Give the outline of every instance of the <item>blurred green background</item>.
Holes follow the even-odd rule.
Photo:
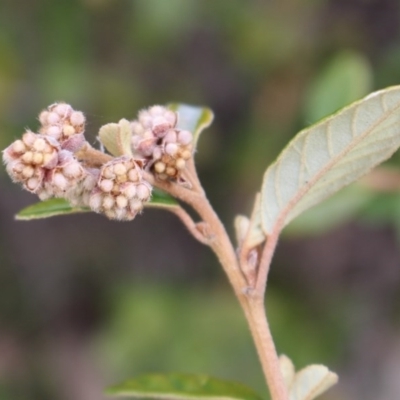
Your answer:
[[[209,105],[216,113],[215,123],[203,134],[196,157],[201,178],[213,204],[232,234],[233,216],[238,213],[249,213],[265,169],[286,143],[300,129],[373,90],[400,83],[400,3],[396,0],[222,0],[218,1],[174,0],[0,0],[0,144],[3,149],[27,128],[36,129],[38,113],[49,104],[62,100],[85,112],[89,122],[87,134],[93,144],[100,125],[134,117],[140,108],[173,101]],[[94,214],[57,218],[34,222],[16,222],[12,215],[37,199],[19,189],[1,170],[0,177],[0,400],[101,400],[103,387],[140,373],[176,371],[207,373],[248,384],[267,396],[259,364],[238,305],[212,253],[189,236],[173,215],[150,209],[131,223],[116,223]],[[379,194],[357,188],[351,188],[288,227],[277,251],[269,281],[267,307],[278,350],[290,356],[299,368],[310,363],[324,363],[341,375],[340,384],[320,399],[331,400],[398,400],[400,391],[400,194]],[[390,163],[400,167],[398,154]]]

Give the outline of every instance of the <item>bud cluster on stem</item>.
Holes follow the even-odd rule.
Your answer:
[[[178,114],[165,107],[156,106],[140,111],[137,119],[132,121],[122,120],[117,124],[107,124],[105,137],[99,132],[100,139],[110,154],[93,148],[84,137],[86,119],[83,113],[75,110],[67,103],[55,103],[40,113],[39,120],[41,125],[37,133],[27,131],[3,151],[3,161],[12,180],[21,184],[23,188],[38,195],[42,200],[54,197],[66,198],[73,206],[86,207],[111,219],[131,221],[151,199],[153,185],[192,207],[202,220],[197,224],[180,205],[170,207],[199,241],[210,246],[217,256],[245,313],[273,400],[288,400],[287,391],[279,367],[278,359],[265,314],[264,305],[265,283],[269,265],[278,239],[270,236],[259,265],[255,265],[256,285],[252,286],[251,281],[220,220],[210,204],[199,181],[193,161],[194,139],[192,132],[178,128]]]
[[[84,137],[86,118],[82,112],[74,110],[68,103],[54,103],[39,114],[40,125],[38,133],[28,131],[3,151],[3,158],[7,171],[14,182],[20,183],[24,189],[36,194],[43,200],[53,197],[65,198],[74,206],[87,207],[112,219],[123,220],[131,220],[142,211],[144,204],[151,200],[152,186],[145,176],[149,172],[157,179],[179,182],[185,182],[184,173],[186,163],[192,156],[192,132],[176,128],[178,119],[176,113],[163,106],[154,106],[139,112],[138,118],[129,124],[131,140],[131,147],[127,153],[108,155],[91,147]]]

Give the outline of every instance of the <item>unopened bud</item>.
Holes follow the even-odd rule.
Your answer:
[[[182,145],[186,145],[190,144],[193,138],[193,136],[191,132],[186,130],[180,130],[178,134],[178,140]]]
[[[178,158],[175,163],[175,165],[178,170],[182,170],[184,169],[186,165],[186,161],[182,158]]]
[[[83,125],[85,122],[85,118],[83,113],[79,111],[75,111],[71,114],[70,118],[71,124],[75,126]]]
[[[53,125],[57,124],[60,120],[60,116],[57,113],[53,112],[49,112],[47,116],[47,124]]]
[[[171,156],[175,156],[176,155],[178,151],[178,147],[177,144],[173,143],[168,143],[165,147],[165,151],[167,154]]]
[[[13,143],[12,148],[13,152],[17,154],[20,154],[26,151],[26,147],[22,140],[18,140]]]

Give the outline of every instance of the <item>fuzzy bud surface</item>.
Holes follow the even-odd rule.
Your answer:
[[[89,198],[89,207],[95,212],[105,214],[109,219],[126,220],[132,220],[143,208],[144,204],[150,200],[152,188],[150,184],[143,179],[143,165],[140,161],[135,160],[131,157],[124,156],[116,158],[102,166],[96,185],[92,191]]]
[[[132,135],[132,145],[133,151],[146,159],[148,166],[156,176],[160,179],[178,180],[186,166],[186,162],[193,156],[193,134],[186,130],[177,129],[178,116],[175,112],[165,107],[156,105],[139,112],[138,119],[131,122]]]

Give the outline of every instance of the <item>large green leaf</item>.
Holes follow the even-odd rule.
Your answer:
[[[173,103],[168,106],[173,111],[177,112],[178,116],[177,128],[187,130],[193,133],[194,137],[193,143],[195,148],[202,131],[206,128],[210,126],[213,120],[214,116],[212,110],[206,107],[202,107],[189,105],[180,103]]]
[[[400,145],[400,85],[373,93],[313,126],[302,131],[291,141],[278,158],[267,170],[264,176],[261,195],[261,211],[263,232],[267,235],[280,230],[299,214],[328,197],[343,187],[351,183],[391,156]]]
[[[231,399],[246,400],[261,400],[262,398],[250,388],[238,383],[218,379],[205,375],[201,375],[172,373],[170,374],[154,374],[144,375],[127,381],[121,384],[111,387],[106,390],[106,394],[131,398],[146,398],[179,400],[184,399],[229,400]]]
[[[67,200],[60,198],[55,198],[43,201],[42,201],[29,206],[21,210],[15,217],[18,220],[26,220],[41,219],[56,216],[72,214],[92,211],[88,208],[84,207],[72,207]],[[160,190],[154,189],[152,195],[150,202],[145,206],[163,208],[170,208],[179,206],[178,202],[172,197]]]

